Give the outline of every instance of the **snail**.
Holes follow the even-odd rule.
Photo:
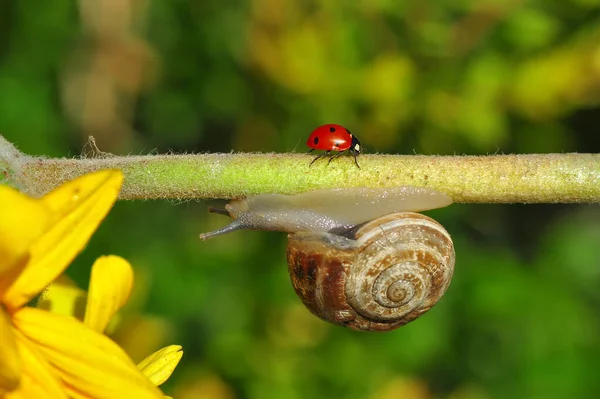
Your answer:
[[[288,232],[287,257],[288,267],[295,292],[312,313],[326,321],[361,331],[390,331],[417,318],[435,305],[448,288],[453,274],[455,259],[454,247],[449,234],[439,223],[427,216],[415,212],[444,207],[452,203],[451,197],[432,189],[408,186],[388,189],[362,188],[325,189],[295,195],[265,194],[231,201],[224,209],[209,208],[209,212],[229,215],[233,220],[228,226],[199,236],[203,240],[240,229],[251,229]]]

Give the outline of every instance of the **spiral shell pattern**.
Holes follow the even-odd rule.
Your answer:
[[[388,331],[414,320],[435,305],[449,286],[454,271],[455,255],[452,241],[447,231],[436,221],[424,215],[410,212],[390,214],[369,222],[360,227],[351,239],[331,234],[300,233],[290,234],[288,241],[288,263],[294,288],[307,307],[316,315],[328,321],[362,331]]]

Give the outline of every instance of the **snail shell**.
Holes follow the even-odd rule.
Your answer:
[[[372,221],[360,227],[352,238],[326,233],[317,234],[302,232],[288,235],[287,256],[290,276],[296,292],[310,311],[326,321],[364,331],[387,331],[401,326],[415,319],[433,307],[445,292],[449,285],[454,271],[455,255],[453,244],[448,232],[432,218],[416,213],[407,212],[390,214]]]
[[[287,260],[292,283],[297,294],[312,313],[326,321],[363,331],[388,331],[410,322],[434,306],[448,288],[453,274],[455,259],[454,247],[449,234],[438,222],[424,215],[408,211],[428,210],[449,205],[453,201],[447,195],[428,188],[410,187],[400,187],[389,189],[359,188],[320,190],[292,196],[268,194],[232,201],[225,210],[213,209],[209,211],[230,216],[235,220],[224,228],[199,236],[203,240],[239,229],[255,229],[288,232]]]

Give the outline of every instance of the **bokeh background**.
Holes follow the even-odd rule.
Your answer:
[[[119,154],[222,151],[306,151],[305,139],[312,129],[322,123],[342,123],[358,135],[367,152],[437,154],[596,152],[600,149],[600,0],[527,1],[469,0],[420,1],[362,0],[344,2],[297,0],[204,1],[96,0],[34,2],[0,1],[0,132],[26,153],[59,157],[80,155],[88,135],[93,135],[101,150]],[[458,205],[428,213],[439,220],[454,237],[457,253],[456,275],[446,295],[434,309],[418,320],[389,334],[359,333],[324,323],[305,310],[290,285],[284,254],[285,234],[241,231],[203,244],[197,234],[224,225],[227,219],[206,213],[208,202],[119,202],[68,273],[85,288],[93,259],[109,252],[127,257],[136,267],[136,291],[113,335],[137,361],[166,343],[181,343],[186,354],[164,389],[176,398],[236,399],[355,398],[381,399],[600,398],[600,212],[596,205]]]

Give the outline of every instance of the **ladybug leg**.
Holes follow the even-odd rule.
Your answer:
[[[331,163],[332,160],[336,158],[337,158],[343,154],[343,152],[337,152],[336,154],[330,157],[328,164]]]
[[[356,165],[359,169],[361,169],[359,165],[358,164],[357,159],[358,151],[352,150],[350,152],[353,156],[354,157],[354,161]]]
[[[356,165],[359,169],[361,169],[359,165],[358,166],[357,157],[356,153],[353,153],[354,159],[354,161]]]
[[[314,152],[314,148],[312,148],[306,153],[308,154],[312,152],[313,150]]]
[[[310,163],[309,167],[317,160],[327,155],[329,155],[330,151],[326,151],[325,153],[321,154],[314,158],[312,162]]]
[[[354,158],[354,161],[356,165],[359,169],[361,169],[357,162],[357,157],[358,153],[355,151],[350,150],[348,154],[352,154]],[[330,163],[332,160],[341,156],[345,153],[343,152],[339,152],[332,156],[331,156],[328,163]]]

